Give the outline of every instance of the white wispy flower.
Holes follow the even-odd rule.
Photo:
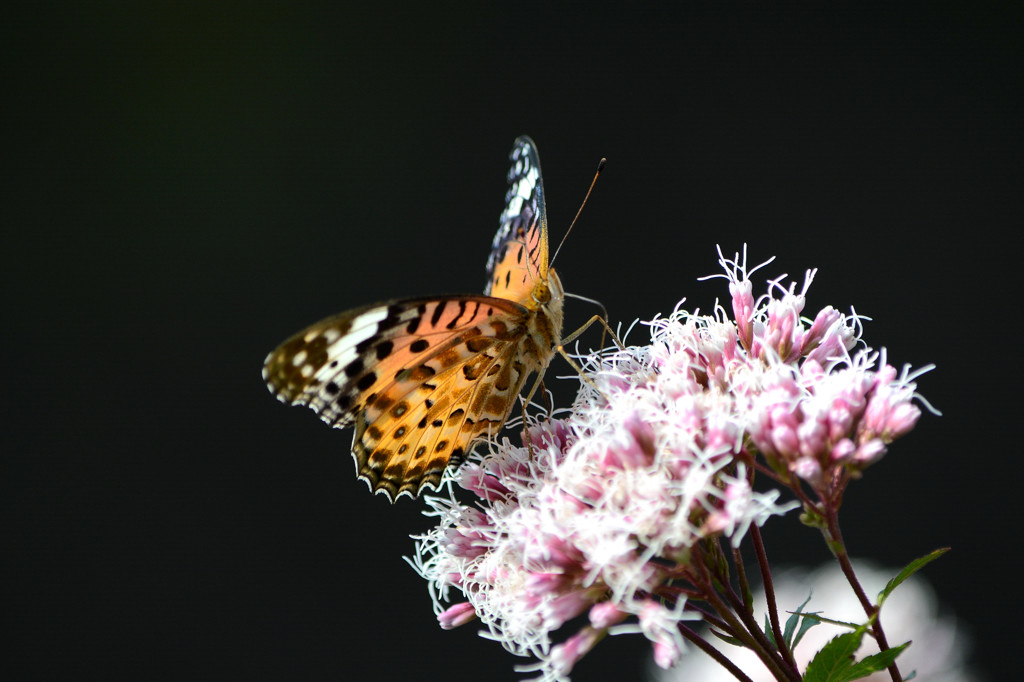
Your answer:
[[[682,623],[703,616],[686,601],[696,591],[680,585],[705,585],[711,540],[724,539],[737,548],[751,528],[799,506],[798,501],[782,502],[778,487],[753,486],[755,472],[774,474],[772,482],[791,489],[802,481],[820,495],[830,495],[883,454],[889,441],[911,429],[921,412],[912,404],[915,374],[873,369],[878,354],[866,348],[851,356],[850,351],[859,343],[860,317],[825,308],[810,320],[801,316],[813,272],[809,272],[800,291],[776,278],[756,301],[744,261],[719,257],[731,292],[732,315],[719,305],[711,316],[677,310],[649,323],[650,342],[581,356],[583,375],[574,407],[563,418],[529,423],[520,446],[505,438],[446,478],[448,496],[427,498],[428,514],[437,518],[437,527],[418,538],[412,565],[428,580],[441,626],[454,627],[478,618],[491,636],[513,653],[535,657],[542,680],[561,680],[604,635],[638,631],[651,641],[658,665],[672,666],[685,652]],[[588,612],[590,624],[555,645],[556,632],[571,619]],[[469,504],[456,500],[453,482],[478,496]],[[454,590],[464,600],[443,608]]]

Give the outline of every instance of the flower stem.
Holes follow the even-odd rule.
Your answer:
[[[703,598],[728,625],[728,633],[740,641],[757,655],[776,680],[789,680],[793,682],[800,682],[800,676],[796,670],[788,668],[740,600],[730,588],[724,593],[731,605],[723,600],[721,595],[713,589],[710,578],[696,583],[703,591]]]
[[[784,638],[782,630],[779,622],[778,611],[770,567],[760,530],[755,524],[751,529],[751,534],[761,573],[766,599],[768,616],[777,646],[786,663],[795,670],[799,669],[787,643]]]
[[[731,673],[736,679],[742,682],[754,682],[751,678],[744,674],[742,670],[720,651],[712,646],[695,632],[680,622],[678,626],[683,637],[700,649]]]
[[[826,515],[827,521],[827,529],[823,529],[826,539],[836,558],[842,571],[869,619],[873,620],[871,630],[881,652],[887,651],[889,647],[880,619],[879,608],[872,603],[856,576],[844,543],[838,521],[838,508],[832,507]],[[902,682],[902,677],[895,660],[887,669],[893,682]]]

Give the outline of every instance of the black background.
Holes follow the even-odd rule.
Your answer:
[[[259,376],[264,354],[298,328],[344,308],[397,296],[478,290],[505,189],[506,153],[517,134],[528,133],[539,143],[554,240],[562,236],[602,155],[609,165],[557,265],[568,290],[604,301],[614,322],[668,313],[680,298],[707,311],[726,287],[695,278],[717,272],[715,244],[730,253],[749,243],[752,263],[778,256],[765,275],[819,268],[807,311],[830,305],[871,316],[865,337],[897,366],[937,364],[918,384],[944,417],[928,416],[848,493],[843,519],[851,552],[894,566],[946,544],[955,549],[925,572],[949,607],[974,632],[977,665],[997,676],[1017,627],[1017,570],[1001,563],[1021,516],[1011,497],[1018,476],[1019,296],[1021,13],[972,5],[966,10],[920,2],[894,9],[732,9],[716,4],[605,10],[596,5],[385,6],[373,11],[302,3],[123,6],[101,3],[9,15],[0,31],[5,75],[3,338],[3,618],[14,632],[1,665],[11,679],[71,678],[200,679],[515,679],[513,658],[469,628],[442,633],[434,620],[425,585],[401,559],[427,522],[409,499],[393,507],[354,479],[347,432],[327,430],[306,410],[284,408],[269,396]],[[608,639],[576,669],[575,680],[638,678],[650,653],[641,637]],[[780,562],[827,560],[819,539],[792,517],[766,526],[769,549]],[[594,310],[570,300],[570,330]]]

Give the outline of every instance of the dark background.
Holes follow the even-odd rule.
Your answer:
[[[505,191],[506,153],[517,134],[533,135],[541,150],[553,238],[561,238],[602,155],[609,165],[557,265],[568,290],[604,301],[614,322],[667,314],[681,297],[705,310],[728,294],[722,281],[696,282],[716,271],[715,244],[732,253],[747,242],[752,263],[778,256],[765,275],[820,267],[807,310],[829,305],[871,316],[865,337],[897,366],[936,364],[919,389],[945,416],[928,416],[849,492],[843,518],[851,552],[894,566],[947,544],[954,550],[925,571],[948,606],[975,635],[977,665],[997,677],[1018,632],[1017,569],[1000,564],[1022,515],[1012,496],[1018,487],[1019,349],[1018,295],[1022,12],[916,3],[895,9],[733,10],[714,4],[606,12],[592,3],[546,9],[515,3],[473,9],[428,3],[370,11],[304,4],[131,7],[103,3],[10,14],[0,29],[5,85],[3,317],[3,614],[9,636],[2,666],[10,679],[74,678],[195,679],[512,679],[515,660],[470,627],[440,632],[424,584],[401,559],[427,522],[408,499],[393,507],[354,479],[349,433],[328,430],[306,410],[284,408],[269,396],[259,376],[264,354],[298,328],[344,308],[397,296],[482,290],[485,261]],[[577,680],[637,679],[650,653],[644,639],[624,636],[607,640],[577,668]],[[769,549],[780,562],[827,560],[821,541],[792,517],[766,526]],[[569,329],[594,310],[570,301]]]

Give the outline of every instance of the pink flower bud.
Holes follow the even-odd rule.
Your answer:
[[[812,359],[808,359],[801,364],[800,371],[802,378],[807,382],[812,382],[820,379],[826,375],[825,371],[821,364],[817,361]]]
[[[593,590],[585,590],[581,589],[558,596],[551,600],[545,602],[541,605],[543,621],[546,627],[556,628],[587,610],[589,606],[593,604]]]
[[[820,345],[821,341],[833,326],[837,322],[841,319],[840,313],[832,307],[829,306],[819,311],[811,327],[805,335],[802,341],[800,354],[805,356]]]
[[[673,667],[677,664],[683,653],[681,649],[675,641],[670,639],[655,641],[652,646],[654,661],[661,669],[668,669]]]
[[[486,554],[490,541],[481,532],[451,528],[444,534],[447,540],[446,549],[452,556],[464,558],[474,558]]]
[[[885,453],[887,449],[883,441],[879,438],[874,438],[858,447],[852,459],[854,463],[861,467],[872,464],[880,459]]]
[[[832,449],[830,456],[830,461],[841,464],[845,463],[851,459],[856,449],[856,447],[852,440],[848,438],[844,438],[838,442]]]
[[[792,457],[798,455],[800,443],[794,428],[784,425],[772,427],[771,434],[771,440],[776,450],[784,457]]]
[[[622,621],[630,614],[619,609],[617,603],[610,601],[605,601],[594,605],[589,612],[589,619],[591,624],[596,628],[601,629],[605,629]]]
[[[791,464],[791,469],[793,473],[803,480],[807,481],[812,487],[819,489],[823,483],[821,466],[815,458],[807,457],[802,457]]]
[[[793,408],[788,402],[778,404],[771,408],[769,414],[773,426],[784,426],[791,429],[795,429],[799,422]]]
[[[447,630],[466,624],[476,618],[476,611],[470,602],[461,602],[450,607],[438,615],[438,620],[441,628]]]
[[[524,562],[531,567],[546,569],[561,569],[556,572],[552,570],[551,576],[561,578],[565,570],[578,568],[582,559],[578,549],[572,545],[569,539],[562,538],[541,531],[537,531],[524,538],[523,551]]]
[[[582,628],[577,634],[572,636],[563,643],[552,648],[550,658],[553,667],[561,675],[567,675],[579,660],[588,653],[605,634],[604,630],[596,630],[590,626]]]
[[[748,349],[752,349],[753,335],[752,321],[754,308],[754,298],[752,294],[752,283],[748,280],[730,282],[729,288],[732,298],[733,315],[738,329],[740,343]]]
[[[846,403],[842,399],[838,399],[829,411],[828,420],[828,439],[834,443],[851,434],[853,422],[853,415]]]
[[[480,467],[467,464],[463,469],[459,478],[460,486],[485,500],[491,501],[506,498],[512,493],[496,476],[490,474]]]
[[[678,620],[675,614],[665,607],[648,599],[641,607],[638,616],[642,633],[652,642],[655,661],[660,667],[665,668],[671,667],[677,663],[682,654],[682,641],[676,629]]]
[[[909,402],[905,402],[895,406],[886,419],[884,430],[883,432],[887,440],[891,440],[901,436],[912,430],[921,414],[920,409]]]
[[[775,327],[775,331],[771,335],[774,342],[773,345],[780,359],[784,361],[791,361],[794,349],[794,337],[796,313],[790,310],[778,311],[778,316],[774,321],[769,319],[769,325]]]
[[[799,439],[799,451],[802,456],[815,458],[819,455],[824,453],[826,449],[826,442],[828,434],[828,429],[822,418],[815,418],[813,419],[807,419],[799,425],[796,432]]]
[[[542,572],[531,572],[526,579],[526,587],[528,592],[533,595],[541,596],[547,593],[553,594],[559,592],[571,583],[571,579],[560,573]]]
[[[807,359],[816,361],[827,367],[831,365],[834,360],[843,357],[847,351],[856,344],[856,337],[851,329],[841,324],[834,324],[826,333],[817,346],[807,354]]]

